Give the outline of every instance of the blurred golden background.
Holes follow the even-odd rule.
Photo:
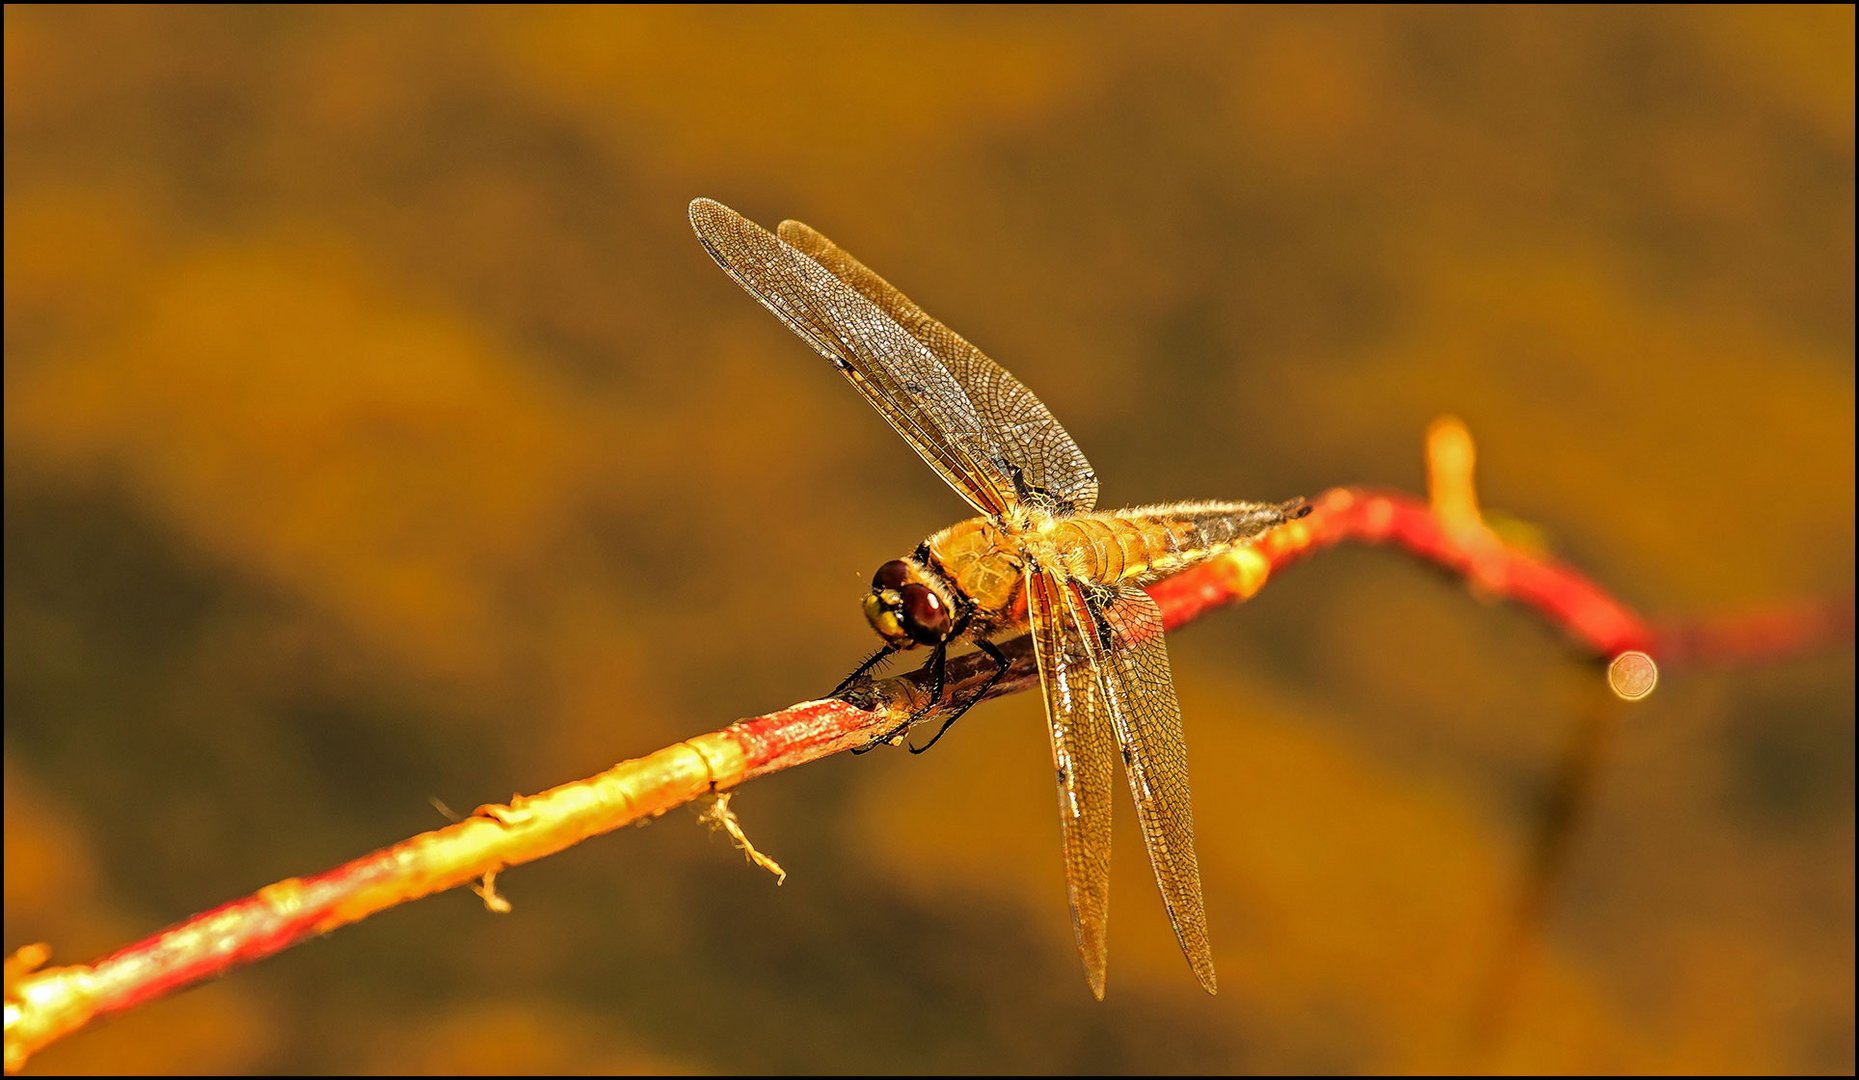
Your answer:
[[[1422,428],[1450,411],[1479,437],[1481,493],[1649,615],[1687,615],[1853,589],[1853,9],[1130,10],[63,9],[5,9],[5,947],[46,939],[62,961],[87,960],[280,877],[322,869],[461,813],[828,690],[874,643],[856,605],[872,570],[966,510],[836,375],[712,266],[684,219],[693,195],[817,226],[1011,368],[1046,400],[1099,468],[1107,506],[1186,497],[1279,499],[1355,482],[1420,490]],[[1173,1071],[1851,1071],[1854,1066],[1854,690],[1851,646],[1755,670],[1673,673],[1645,704],[1608,711],[1598,673],[1540,625],[1388,550],[1326,553],[1171,642],[1190,741],[1221,997],[1204,998],[1175,949],[1127,805],[1119,806],[1108,1002],[1092,1002],[1071,940],[1040,701],[1026,695],[976,711],[930,754],[845,757],[748,786],[735,803],[752,838],[791,872],[782,888],[683,812],[500,878],[515,913],[494,917],[462,890],[401,909],[74,1036],[34,1062],[39,1072]]]

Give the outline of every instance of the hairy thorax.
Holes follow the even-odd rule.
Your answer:
[[[990,518],[982,517],[961,521],[931,536],[924,545],[932,561],[967,600],[973,601],[975,623],[980,627],[1011,618],[1024,609],[1024,575],[1026,562],[1020,536],[1007,531]]]

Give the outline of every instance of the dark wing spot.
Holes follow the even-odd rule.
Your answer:
[[[913,396],[922,396],[925,392],[925,388],[919,383],[912,381],[906,381],[903,387]]]
[[[1041,505],[1059,513],[1068,513],[1073,507],[1069,501],[1059,499],[1052,495],[1047,488],[1029,481],[1023,467],[1008,462],[1004,459],[996,459],[999,465],[1010,473],[1018,496],[1021,501]]]

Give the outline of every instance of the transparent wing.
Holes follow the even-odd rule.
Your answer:
[[[1096,630],[1088,644],[1100,690],[1117,739],[1154,873],[1181,948],[1202,985],[1211,995],[1217,987],[1206,923],[1194,837],[1187,755],[1181,715],[1163,639],[1163,616],[1157,603],[1140,588],[1126,586],[1085,593],[1080,621]]]
[[[927,313],[889,283],[817,231],[791,219],[780,224],[779,236],[820,264],[880,308],[939,358],[967,395],[996,440],[1023,501],[1045,501],[1054,512],[1086,511],[1094,507],[1097,496],[1097,475],[1070,436],[1036,396],[991,358]]]
[[[722,204],[699,198],[689,205],[693,227],[706,249],[727,274],[837,367],[937,472],[970,503],[984,513],[999,514],[1016,501],[1016,488],[991,429],[942,360],[880,307],[806,255]]]
[[[1057,779],[1067,884],[1077,942],[1092,992],[1100,1001],[1104,995],[1112,804],[1113,731],[1093,671],[1086,633],[1075,616],[1076,599],[1070,588],[1044,572],[1029,570],[1026,578],[1030,626],[1045,696]]]

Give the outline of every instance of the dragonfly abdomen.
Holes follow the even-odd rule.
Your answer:
[[[1058,522],[1052,532],[1053,549],[1064,553],[1058,560],[1070,577],[1111,587],[1127,582],[1145,583],[1214,558],[1261,535],[1290,518],[1300,503],[1276,504],[1241,502],[1197,502],[1144,507],[1079,515]]]

